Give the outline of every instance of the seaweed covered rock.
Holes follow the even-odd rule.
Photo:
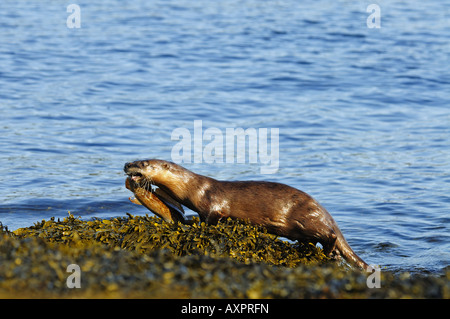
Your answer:
[[[125,218],[85,221],[70,216],[61,221],[50,220],[37,223],[33,226],[17,230],[13,233],[0,226],[0,297],[77,298],[105,298],[311,298],[450,298],[450,269],[443,276],[410,276],[406,273],[397,276],[384,270],[381,274],[381,289],[371,289],[367,287],[367,273],[350,270],[322,258],[320,250],[310,245],[294,245],[280,240],[258,228],[238,221],[227,221],[216,226],[207,226],[198,222],[191,226],[167,224],[154,217],[135,217],[130,215]],[[67,266],[76,264],[80,270],[80,288],[69,288],[68,281],[71,274]]]
[[[267,233],[265,229],[240,221],[229,219],[214,226],[199,222],[198,218],[194,218],[194,223],[190,225],[167,223],[159,218],[146,216],[133,216],[129,214],[127,218],[116,218],[109,220],[95,219],[91,221],[83,221],[70,215],[62,221],[49,220],[40,222],[31,227],[18,229],[14,233],[19,237],[40,237],[50,242],[75,243],[81,246],[88,245],[94,240],[115,247],[145,253],[158,249],[167,249],[175,255],[180,256],[195,254],[204,254],[219,257],[230,257],[239,261],[248,263],[265,262],[274,265],[294,267],[300,264],[308,264],[320,262],[325,262],[329,260],[323,253],[321,249],[311,244],[299,243],[293,244],[279,239],[274,235]]]

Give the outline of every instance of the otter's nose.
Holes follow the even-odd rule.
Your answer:
[[[132,163],[130,162],[126,162],[128,163],[125,163],[124,167],[124,171],[127,172],[127,171],[132,165]]]

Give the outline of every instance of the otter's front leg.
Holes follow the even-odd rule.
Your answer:
[[[219,211],[213,211],[208,214],[205,220],[206,223],[210,225],[216,225],[221,218],[225,216]]]

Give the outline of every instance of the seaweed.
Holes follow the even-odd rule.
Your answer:
[[[206,225],[195,218],[192,225],[165,222],[158,218],[146,216],[133,216],[127,213],[127,216],[104,220],[95,218],[86,222],[71,215],[60,221],[53,218],[36,223],[32,226],[11,232],[4,227],[0,227],[0,297],[17,298],[31,297],[46,298],[213,298],[449,298],[450,268],[442,276],[411,276],[407,273],[396,275],[386,271],[382,272],[381,288],[369,289],[366,283],[367,273],[346,268],[328,260],[320,249],[309,243],[290,243],[244,221],[226,220],[215,226]],[[81,271],[81,289],[69,288],[66,282],[71,273],[66,270],[70,264],[77,264]]]
[[[207,225],[195,216],[191,225],[187,225],[179,223],[168,223],[159,218],[146,216],[134,216],[128,213],[126,217],[120,217],[109,220],[94,219],[90,221],[83,221],[70,214],[62,221],[55,221],[53,217],[47,221],[43,220],[28,228],[23,228],[13,231],[15,235],[22,238],[33,237],[43,238],[49,242],[68,243],[74,243],[80,246],[87,245],[94,241],[122,249],[131,250],[144,254],[159,249],[167,249],[176,256],[195,255],[209,255],[215,257],[228,257],[244,263],[264,262],[268,264],[295,267],[300,264],[309,264],[329,261],[321,249],[310,243],[298,243],[294,244],[281,240],[274,235],[268,233],[264,228],[252,225],[248,222],[228,219],[215,225]]]

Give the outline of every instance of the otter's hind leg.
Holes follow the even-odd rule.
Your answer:
[[[322,244],[324,253],[327,257],[334,257],[337,251],[336,248],[336,244],[337,236],[333,230],[329,230],[331,231],[327,234],[327,236],[321,238],[319,241]]]

